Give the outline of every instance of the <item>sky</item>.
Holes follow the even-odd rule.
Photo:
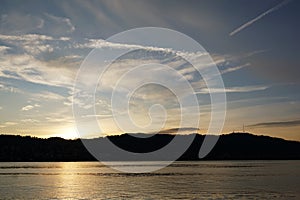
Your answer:
[[[237,0],[227,1],[207,0],[195,1],[191,0],[183,1],[148,1],[144,0],[120,1],[111,0],[103,1],[33,1],[3,0],[0,9],[0,134],[32,135],[38,137],[55,137],[73,138],[78,137],[72,109],[76,74],[85,59],[93,49],[116,51],[133,49],[132,44],[121,44],[103,41],[116,33],[135,28],[146,27],[159,27],[171,29],[185,34],[201,44],[217,65],[224,83],[227,99],[227,110],[223,133],[242,130],[244,125],[247,132],[300,141],[300,66],[299,34],[300,2],[295,0]],[[125,132],[155,132],[160,128],[162,132],[171,132],[178,128],[180,119],[179,104],[171,90],[157,85],[147,85],[136,90],[129,103],[131,118],[140,129],[129,127],[120,130],[116,123],[110,97],[113,90],[113,85],[130,66],[142,61],[146,63],[158,59],[161,55],[168,56],[169,60],[165,62],[185,74],[185,78],[198,87],[196,92],[201,112],[197,112],[191,107],[185,107],[189,112],[188,118],[192,119],[197,115],[201,116],[200,126],[188,125],[182,128],[184,132],[193,132],[206,133],[211,111],[208,90],[201,86],[201,78],[196,74],[188,71],[190,66],[173,57],[172,50],[145,46],[133,55],[129,54],[120,59],[110,68],[96,93],[95,104],[96,114],[102,127],[102,134],[117,134]],[[86,136],[95,137],[99,133],[86,127]],[[152,67],[153,75],[158,76],[164,73],[163,69]],[[81,102],[75,102],[87,110],[94,108]],[[131,80],[125,83],[130,88],[136,77],[133,73]],[[161,124],[161,116],[168,116],[164,124]],[[89,123],[89,116],[86,117],[83,127]],[[117,119],[125,122],[127,118],[121,117]],[[149,118],[149,109],[154,116]],[[174,74],[173,80],[180,80]],[[84,84],[88,83],[89,77],[87,76]],[[118,106],[116,112],[122,113]],[[140,78],[148,74],[140,74]],[[121,89],[117,94],[122,95]],[[148,126],[151,121],[152,127]]]

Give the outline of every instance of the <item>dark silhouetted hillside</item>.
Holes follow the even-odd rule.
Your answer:
[[[26,136],[0,135],[0,161],[91,161],[96,160],[85,148],[80,139],[72,140],[67,140],[60,138],[52,138],[44,139]],[[259,136],[246,133],[234,133],[226,135],[222,135],[213,149],[204,160],[237,160],[284,159],[300,159],[300,142],[283,140],[279,138],[274,138],[266,136]],[[116,145],[125,150],[138,153],[142,153],[151,152],[161,148],[167,144],[173,139],[174,135],[162,134],[158,134],[148,138],[139,138],[126,134],[118,136],[108,136],[109,140]],[[188,149],[179,160],[199,160],[198,153],[204,138],[204,135],[182,135],[180,139],[185,139],[185,137],[195,137],[194,141]],[[103,143],[103,138],[86,139],[86,141],[100,145]]]

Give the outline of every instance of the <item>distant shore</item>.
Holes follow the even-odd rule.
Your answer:
[[[217,143],[211,152],[203,159],[198,159],[198,153],[205,135],[193,134],[180,136],[183,140],[187,137],[195,137],[191,145],[178,160],[183,161],[214,160],[300,160],[300,142],[296,141],[288,141],[283,139],[266,136],[259,136],[248,133],[230,133],[232,134],[221,135]],[[80,139],[68,140],[61,138],[52,138],[44,139],[27,136],[0,135],[0,162],[48,162],[57,161],[61,162],[90,161],[97,161],[87,150]],[[166,134],[158,134],[149,138],[137,138],[128,134],[124,134],[119,136],[108,136],[107,138],[118,147],[131,152],[140,153],[148,153],[159,149],[165,146],[174,138],[174,135]],[[113,157],[103,148],[103,160],[110,161],[134,161],[134,159],[119,159],[117,160]],[[83,140],[102,146],[104,138],[96,138],[94,139],[85,139]],[[167,156],[162,157],[154,157],[151,161],[169,160]]]

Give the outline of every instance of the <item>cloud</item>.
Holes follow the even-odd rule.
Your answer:
[[[247,64],[244,64],[236,66],[221,70],[221,74],[226,74],[227,73],[236,71],[249,66],[252,64],[248,63],[245,63]]]
[[[219,70],[220,70],[221,75],[237,71],[241,69],[243,69],[252,65],[249,61],[249,59],[253,56],[267,52],[269,50],[254,50],[256,51],[251,51],[246,53],[232,54],[212,54],[211,56],[214,61],[215,65],[217,65]]]
[[[14,126],[19,124],[16,122],[10,121],[8,121],[2,124],[0,124],[0,128],[7,128],[9,126]]]
[[[27,33],[43,28],[44,20],[36,16],[19,12],[12,12],[5,14],[1,15],[0,33],[5,34],[22,34]]]
[[[84,115],[80,117],[85,118],[94,118],[95,117],[103,119],[106,118],[112,118],[112,115],[110,114],[97,114],[95,115]]]
[[[49,40],[53,40],[55,39],[51,36],[36,34],[32,34],[16,35],[7,35],[1,34],[0,36],[0,40],[9,41],[31,41],[42,40],[40,41]]]
[[[34,34],[12,35],[8,35],[0,34],[0,41],[2,41],[6,44],[11,45],[7,48],[3,47],[1,48],[6,51],[10,48],[11,49],[15,51],[13,52],[20,52],[24,51],[29,54],[36,57],[42,54],[47,53],[51,53],[55,50],[57,50],[66,43],[69,39],[68,37],[56,37],[56,38],[51,36],[39,34]]]
[[[18,125],[17,124],[19,123],[15,122],[8,121],[8,122],[3,123],[8,126]]]
[[[300,120],[295,120],[293,121],[283,121],[269,122],[259,123],[246,126],[249,127],[255,127],[253,128],[258,127],[282,127],[299,126],[300,124]]]
[[[174,53],[178,52],[173,49],[169,48],[164,48],[152,46],[146,46],[134,44],[130,44],[122,43],[111,42],[101,39],[87,39],[86,42],[82,43],[78,43],[73,47],[78,48],[92,48],[90,49],[99,48],[104,48],[123,49],[127,49],[131,50],[138,49],[153,51],[163,51],[169,53]]]
[[[29,119],[31,118],[27,119],[22,119],[21,122],[28,123],[37,123],[41,121],[34,119]]]
[[[14,93],[24,93],[19,89],[6,83],[2,84],[4,83],[0,83],[0,91],[4,91]],[[1,75],[1,71],[0,73]]]
[[[139,80],[141,76],[149,77],[150,72],[152,77],[156,77],[159,81],[160,78],[165,79],[167,77],[174,76],[174,79],[178,80],[177,83],[185,79],[189,81],[194,82],[200,78],[197,70],[183,59],[181,57],[188,57],[195,60],[196,63],[202,68],[208,68],[212,66],[212,62],[208,63],[207,59],[202,58],[208,56],[207,52],[185,52],[176,50],[176,49],[137,45],[108,42],[104,40],[96,40],[92,39],[87,41],[86,43],[76,44],[74,48],[100,48],[123,49],[134,50],[118,58],[118,60],[114,61],[101,77],[101,88],[109,90],[113,88],[115,89],[115,82],[128,72],[126,79],[123,79],[122,86],[118,88],[119,90],[129,88]],[[99,63],[97,63],[94,70],[89,70],[91,73],[82,78],[83,85],[88,86],[92,84],[93,76],[98,76],[94,72],[99,70]],[[134,68],[132,67],[145,65],[155,63],[162,63],[164,66],[160,66],[150,67],[146,70],[130,70]],[[182,80],[180,80],[179,74],[181,74]],[[172,71],[170,68],[176,69]],[[179,73],[175,73],[176,70]],[[168,66],[171,68],[165,67]]]
[[[202,89],[198,92],[194,92],[197,94],[201,94],[218,93],[222,92],[231,93],[237,93],[252,92],[265,90],[269,88],[271,86],[243,86],[241,87],[235,87],[217,88],[209,88],[211,89],[205,88]]]
[[[22,111],[28,111],[38,107],[40,107],[40,105],[39,104],[35,104],[33,105],[28,105],[21,108]]]
[[[177,127],[179,128],[175,128],[165,129],[158,132],[161,133],[169,133],[167,134],[174,133],[197,133],[201,130],[199,128],[187,127]]]
[[[31,99],[36,101],[37,100],[55,100],[59,101],[67,99],[65,97],[59,94],[53,92],[45,91],[40,91],[42,92],[32,94],[31,97],[32,95]]]
[[[0,106],[0,110],[2,110],[4,108]]]
[[[99,48],[123,49],[133,50],[137,50],[142,53],[143,53],[143,49],[145,51],[149,51],[153,53],[165,53],[166,55],[171,54],[184,57],[185,58],[196,59],[203,56],[207,56],[209,55],[207,52],[203,51],[198,51],[196,52],[192,51],[176,50],[178,49],[169,48],[154,46],[147,45],[143,45],[124,43],[111,42],[101,39],[86,39],[86,41],[82,43],[77,43],[72,47],[82,49],[86,48],[90,49]],[[135,59],[139,58],[140,57],[135,57]]]
[[[112,30],[118,32],[129,28],[146,26],[171,28],[176,30],[180,29],[188,31],[192,28],[204,32],[204,30],[215,31],[219,31],[224,25],[214,12],[215,10],[210,10],[209,4],[203,3],[196,1],[192,3],[186,3],[183,1],[170,2],[154,1],[136,1],[132,2],[114,1],[76,1],[72,3],[73,4],[65,2],[63,8],[68,15],[74,20],[79,21],[81,16],[81,18],[87,16],[83,13],[88,13],[92,23],[80,24],[84,29],[89,28],[93,31],[95,30],[90,26],[92,25],[100,27],[104,26],[108,28],[101,30],[102,34],[111,34]],[[75,6],[74,7],[74,3],[79,5]]]
[[[264,53],[268,52],[269,51],[271,50],[267,49],[259,49],[261,50],[257,50],[250,52],[249,52],[242,56],[242,58],[246,58],[258,55]]]
[[[4,53],[8,50],[12,48],[5,46],[0,46],[0,54]]]
[[[52,29],[50,33],[54,35],[63,35],[74,32],[75,30],[75,26],[72,24],[70,19],[65,17],[61,17],[55,16],[51,14],[47,13],[43,14],[45,15],[47,19],[45,22],[45,29],[50,28],[48,29]],[[47,27],[48,26],[50,27]]]
[[[58,124],[56,123],[64,124],[69,123],[73,123],[74,121],[73,117],[69,116],[54,116],[56,117],[52,116],[54,117],[48,117],[44,118],[46,119],[48,123],[54,123]]]
[[[36,34],[16,35],[6,35],[0,34],[0,40],[1,40],[5,43],[10,45],[11,47],[6,48],[2,47],[3,50],[8,50],[8,48],[18,50],[24,50],[32,55],[37,55],[42,52],[52,52],[54,48],[50,46],[49,42],[51,41],[58,40],[50,36]]]
[[[32,56],[27,54],[10,54],[5,56],[6,59],[0,58],[0,77],[8,79],[19,80],[26,82],[37,84],[57,87],[61,87],[70,89],[72,88],[76,70],[75,70],[77,65],[73,61],[73,65],[71,66],[71,62],[65,64],[62,62],[68,62],[64,59],[60,59],[48,61],[43,61],[39,60]],[[0,89],[4,90],[8,90],[8,87],[1,87]],[[59,77],[57,74],[59,69]],[[73,68],[68,68],[69,66]]]
[[[0,16],[1,17],[0,34],[20,35],[25,34],[32,33],[36,33],[54,35],[61,35],[61,36],[65,35],[70,34],[75,31],[75,27],[69,18],[57,16],[48,13],[44,13],[43,15],[30,14],[24,13],[19,11],[19,12],[12,11],[12,12],[7,13]]]
[[[27,111],[30,110],[34,108],[35,107],[31,105],[28,105],[23,107],[22,108],[21,110],[23,111]]]
[[[292,1],[290,0],[285,0],[275,6],[268,10],[251,20],[239,27],[233,31],[228,35],[233,36],[244,29],[251,25],[262,18],[271,13],[277,10],[283,6],[289,3],[290,2]]]

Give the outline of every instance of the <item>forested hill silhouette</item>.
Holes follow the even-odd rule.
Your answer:
[[[95,157],[91,156],[82,143],[80,139],[72,140],[68,140],[60,138],[53,138],[43,139],[34,137],[26,136],[0,135],[0,161],[86,161],[94,161]],[[246,133],[230,133],[232,134],[221,135],[213,150],[203,160],[247,160],[272,159],[276,160],[281,159],[300,159],[300,142],[294,141],[288,141],[283,139],[264,136],[259,136]],[[119,136],[108,136],[109,140],[123,149],[133,152],[150,152],[159,149],[167,144],[173,139],[174,135],[162,134],[158,134],[146,139],[134,137],[128,134],[124,134]],[[185,137],[195,137],[194,141],[185,153],[181,156],[179,160],[199,160],[198,153],[205,135],[192,135],[181,135],[182,139]],[[86,141],[97,143],[99,146],[103,142],[103,138],[86,139]]]

